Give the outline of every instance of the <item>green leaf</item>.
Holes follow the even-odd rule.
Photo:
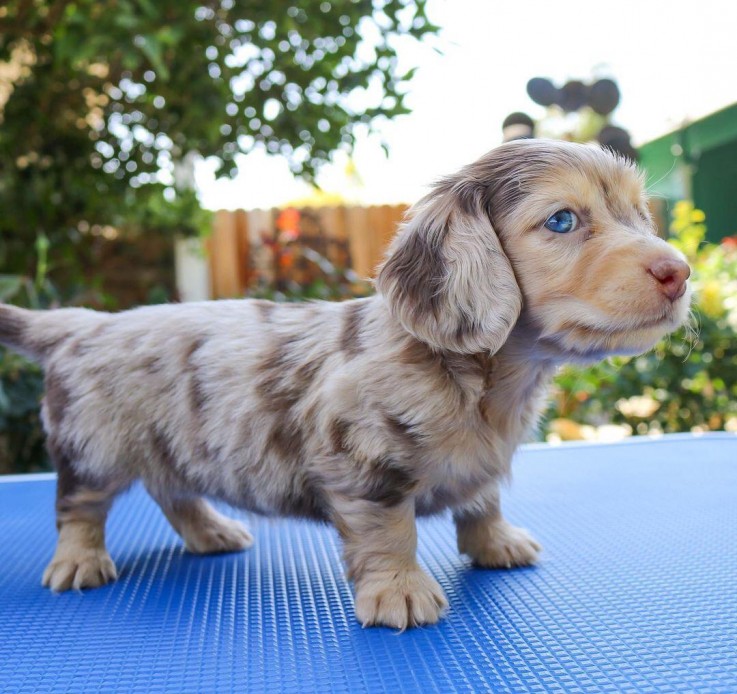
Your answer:
[[[148,59],[157,75],[164,82],[169,81],[170,77],[170,72],[162,57],[162,48],[157,39],[150,36],[141,37],[140,46],[142,52]]]
[[[7,302],[19,292],[23,285],[23,280],[22,276],[16,275],[10,275],[4,274],[0,276],[0,301]]]

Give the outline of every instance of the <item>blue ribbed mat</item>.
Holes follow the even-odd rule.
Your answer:
[[[678,436],[603,446],[529,447],[519,454],[506,507],[509,519],[530,529],[546,548],[540,567],[510,571],[477,571],[457,555],[451,521],[446,517],[420,522],[420,560],[446,589],[452,609],[439,626],[399,634],[387,629],[361,629],[354,619],[351,593],[344,577],[334,530],[307,523],[247,518],[257,542],[247,553],[206,558],[189,556],[152,501],[138,488],[117,502],[108,524],[108,546],[122,576],[117,583],[83,594],[53,595],[40,587],[40,576],[54,549],[53,480],[0,482],[0,692],[362,692],[399,691],[737,692],[737,437],[725,434],[698,438]]]

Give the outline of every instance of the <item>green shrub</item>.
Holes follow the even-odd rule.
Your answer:
[[[39,414],[39,406],[43,390],[43,375],[39,366],[0,346],[0,474],[50,469],[44,446],[44,441]],[[47,243],[42,236],[36,243],[38,259],[38,273],[35,280],[15,275],[0,275],[0,301],[33,308],[45,308],[55,303],[59,298],[45,276]]]
[[[19,472],[26,472],[50,469],[44,447],[44,439],[39,418],[39,405],[43,390],[43,377],[40,367],[0,347],[0,474]]]

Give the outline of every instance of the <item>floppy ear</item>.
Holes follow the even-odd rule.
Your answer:
[[[443,181],[427,196],[410,210],[409,217],[394,240],[376,280],[377,291],[386,299],[393,314],[412,335],[436,349],[463,353],[496,352],[504,344],[521,311],[522,297],[510,263],[494,230],[487,209],[485,189],[479,181],[464,177]]]

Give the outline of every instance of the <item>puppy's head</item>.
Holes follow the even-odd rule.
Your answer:
[[[461,352],[498,351],[521,315],[544,351],[554,356],[588,359],[611,354],[642,353],[684,321],[689,309],[688,266],[680,254],[657,236],[648,211],[641,178],[634,167],[610,152],[595,146],[529,139],[503,144],[454,176],[440,182],[429,195],[412,208],[377,278],[377,288],[407,330],[433,347]]]

